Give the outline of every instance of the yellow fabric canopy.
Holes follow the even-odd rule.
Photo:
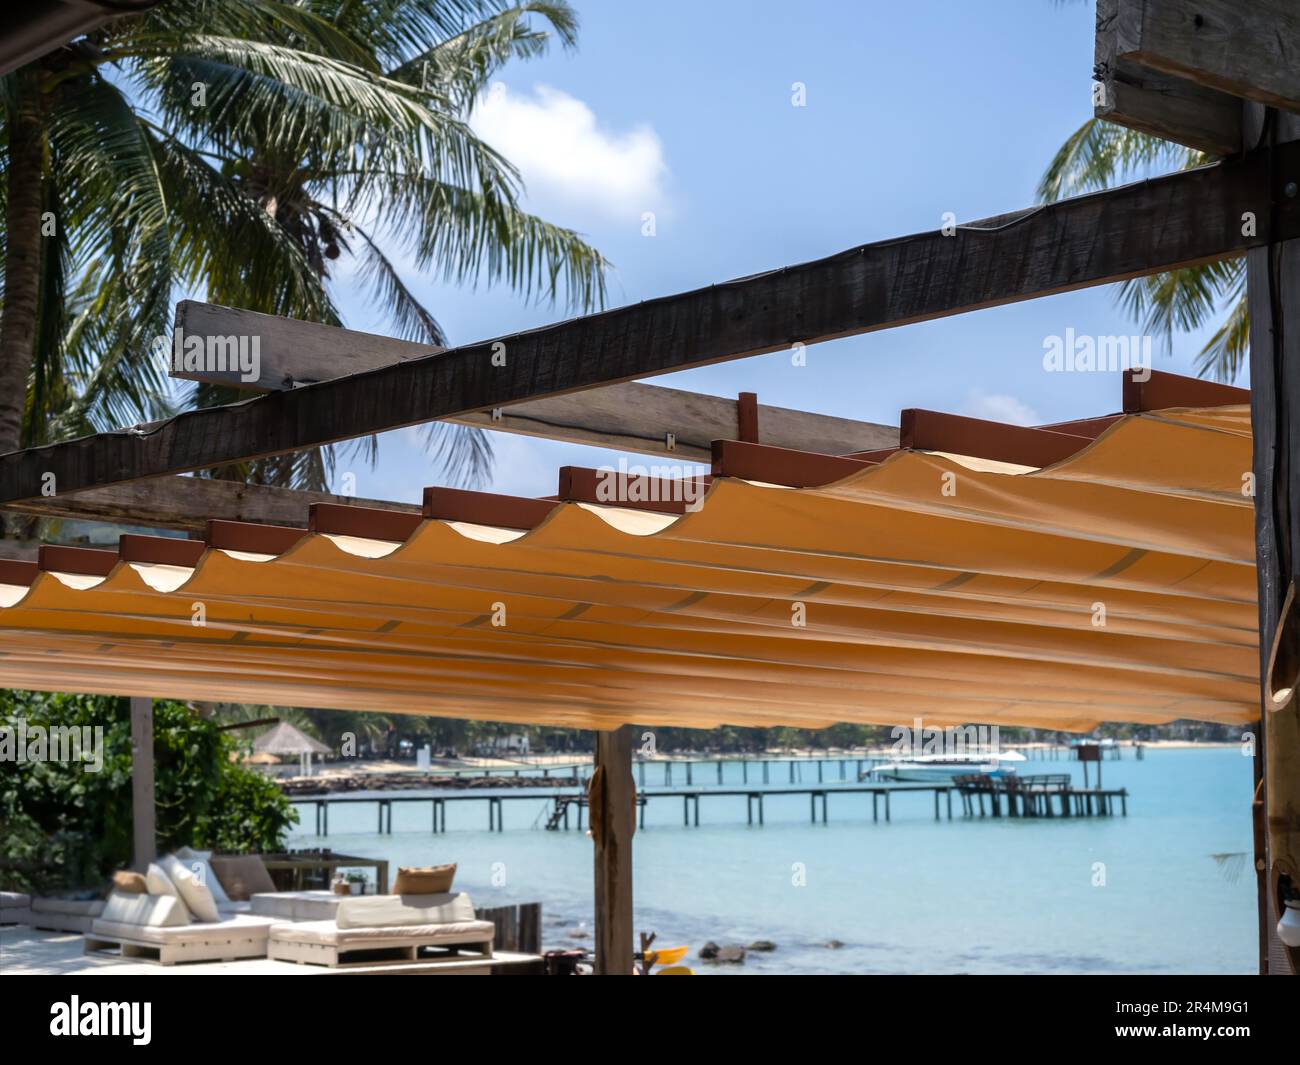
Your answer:
[[[1258,717],[1258,661],[1249,410],[1241,406],[1127,415],[1073,457],[1042,470],[932,452],[905,451],[834,484],[804,490],[717,477],[698,510],[682,515],[562,502],[531,532],[428,519],[403,543],[313,533],[279,556],[208,549],[195,567],[119,562],[106,578],[42,571],[31,585],[0,585],[0,679],[12,687],[415,713],[593,728],[632,723],[708,728],[723,724],[819,728],[836,722],[958,724],[974,722],[1087,731],[1103,721],[1158,723],[1181,718],[1244,724]]]

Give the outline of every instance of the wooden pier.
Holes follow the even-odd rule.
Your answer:
[[[958,795],[964,817],[1067,817],[1113,816],[1118,799],[1121,817],[1127,815],[1127,789],[1075,788],[1067,774],[1007,778],[963,777],[940,784],[883,784],[861,783],[795,787],[692,787],[641,789],[636,796],[640,826],[645,828],[645,811],[651,800],[681,799],[684,826],[699,826],[702,798],[746,798],[747,824],[764,825],[764,800],[773,797],[808,796],[811,823],[828,823],[830,795],[870,797],[873,822],[892,820],[892,802],[895,796],[922,794],[932,796],[934,820],[953,819],[953,795]],[[329,806],[341,804],[373,803],[377,809],[377,834],[392,834],[392,809],[395,804],[430,804],[430,830],[434,833],[446,832],[446,809],[448,802],[486,802],[489,831],[503,831],[505,802],[552,800],[544,825],[547,830],[570,829],[572,819],[581,831],[588,802],[584,791],[538,789],[495,795],[455,792],[437,795],[337,796],[293,798],[293,806],[315,805],[316,836],[329,836]]]

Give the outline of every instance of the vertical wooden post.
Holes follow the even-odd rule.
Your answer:
[[[145,697],[130,697],[132,749],[132,786],[134,869],[143,872],[156,856],[156,820],[152,699]]]
[[[738,429],[738,439],[746,442],[759,443],[759,418],[757,397],[756,393],[743,392],[738,395],[737,409]]]
[[[617,729],[596,734],[595,770],[591,781],[589,818],[594,845],[595,903],[595,971],[597,975],[631,975],[633,970],[633,884],[632,839],[635,829],[636,791],[631,769],[634,730],[632,726],[623,726]]]
[[[1295,452],[1300,443],[1300,240],[1289,240],[1250,250],[1246,256],[1250,327],[1251,412],[1254,441],[1253,473],[1255,498],[1259,625],[1263,706],[1259,737],[1264,763],[1262,786],[1265,814],[1267,864],[1261,910],[1261,940],[1269,946],[1260,968],[1272,974],[1296,973],[1300,951],[1287,951],[1275,934],[1278,883],[1284,876],[1300,891],[1300,700],[1293,696],[1281,709],[1268,708],[1269,666],[1288,590],[1300,575],[1300,463]],[[1246,104],[1243,128],[1247,145],[1300,138],[1300,119],[1276,112],[1268,119],[1258,105]],[[1300,208],[1300,174],[1273,173],[1270,184],[1275,213]],[[1294,646],[1298,633],[1292,624],[1282,640]],[[1279,650],[1294,657],[1300,649],[1290,645]]]

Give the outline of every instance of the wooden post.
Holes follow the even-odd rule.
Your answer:
[[[130,697],[132,749],[132,790],[134,858],[133,867],[142,873],[156,856],[156,826],[152,699],[145,697]]]
[[[591,834],[594,842],[596,975],[631,975],[633,970],[633,885],[632,838],[635,830],[636,790],[631,771],[634,728],[626,725],[614,730],[597,733],[594,771],[589,790]]]
[[[1260,916],[1261,938],[1269,947],[1260,967],[1272,974],[1295,973],[1300,963],[1300,951],[1288,951],[1276,936],[1279,883],[1286,877],[1300,891],[1300,701],[1293,697],[1279,709],[1269,709],[1269,693],[1278,679],[1269,676],[1276,641],[1280,657],[1300,653],[1294,617],[1288,627],[1280,625],[1287,592],[1300,574],[1300,526],[1295,517],[1300,500],[1300,465],[1295,460],[1300,424],[1300,240],[1277,241],[1246,255],[1250,327],[1251,410],[1254,441],[1254,470],[1262,705],[1259,739],[1264,761],[1262,780],[1266,836],[1266,895]],[[1245,105],[1244,139],[1293,140],[1300,136],[1300,118],[1276,113],[1269,122],[1259,105]],[[1272,193],[1280,204],[1298,200],[1300,174],[1275,173]]]

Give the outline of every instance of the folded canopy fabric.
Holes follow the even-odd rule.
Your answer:
[[[530,501],[546,516],[528,530],[445,518],[426,501],[425,521],[376,525],[375,535],[284,530],[259,550],[195,544],[185,563],[151,560],[147,551],[65,569],[54,551],[39,569],[0,568],[0,682],[15,687],[412,713],[592,728],[632,723],[708,728],[720,725],[823,727],[837,722],[1017,725],[1084,731],[1104,721],[1158,723],[1181,719],[1247,724],[1258,717],[1258,661],[1249,410],[1242,405],[1125,415],[1067,459],[1041,469],[938,452],[902,450],[819,487],[792,488],[717,474],[698,508],[684,513],[572,501]]]

